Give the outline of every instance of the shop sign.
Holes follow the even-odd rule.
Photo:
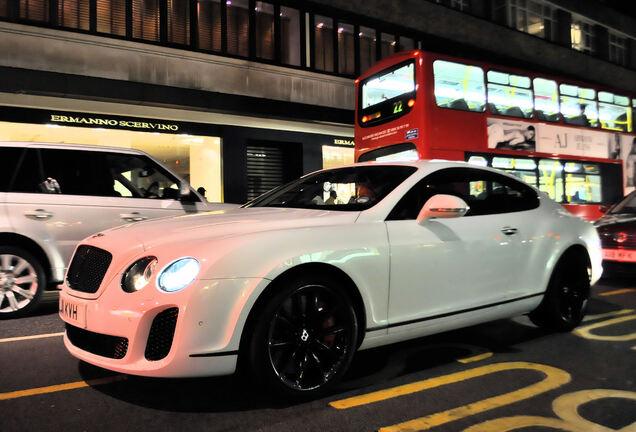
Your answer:
[[[174,124],[155,122],[131,120],[127,119],[119,119],[92,117],[75,116],[52,114],[50,116],[50,121],[57,124],[61,123],[75,125],[90,125],[104,127],[120,128],[137,129],[151,131],[166,131],[175,132],[179,131],[179,126]]]
[[[334,145],[350,146],[354,146],[354,140],[352,139],[334,139],[333,141]]]

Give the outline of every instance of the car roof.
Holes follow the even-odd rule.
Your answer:
[[[86,151],[101,151],[132,154],[145,155],[147,154],[141,150],[119,147],[113,147],[97,145],[80,144],[70,143],[58,143],[36,142],[22,142],[0,141],[0,147],[34,148],[43,148],[67,150],[72,149]]]

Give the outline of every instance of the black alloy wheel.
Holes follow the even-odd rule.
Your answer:
[[[538,308],[529,314],[530,319],[538,326],[549,330],[562,331],[570,331],[579,325],[585,314],[590,294],[590,279],[588,266],[579,260],[568,258],[560,261],[555,269],[542,302]]]
[[[251,346],[253,369],[269,389],[283,396],[304,397],[315,397],[334,385],[348,369],[357,345],[357,336],[358,328],[356,316],[350,300],[346,293],[338,289],[335,281],[323,281],[316,279],[297,279],[267,302],[263,310],[254,333]]]

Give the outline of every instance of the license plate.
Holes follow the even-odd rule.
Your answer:
[[[636,251],[626,250],[607,249],[603,249],[603,259],[611,261],[630,262],[636,262]]]
[[[75,301],[60,294],[59,301],[59,314],[63,320],[78,327],[85,328],[86,326],[86,305],[78,301]]]

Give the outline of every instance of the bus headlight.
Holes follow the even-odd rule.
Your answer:
[[[161,290],[167,292],[176,292],[186,287],[196,279],[200,269],[200,264],[196,259],[189,257],[183,257],[172,262],[162,269],[157,278],[157,287]]]

